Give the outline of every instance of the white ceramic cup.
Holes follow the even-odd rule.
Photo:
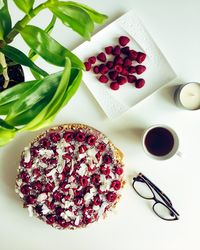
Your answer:
[[[143,148],[146,154],[152,158],[158,160],[166,160],[170,158],[176,154],[181,157],[182,155],[182,154],[179,150],[178,152],[179,144],[179,139],[175,131],[171,128],[165,125],[159,124],[149,127],[146,131],[145,129],[145,131],[142,138],[142,142]],[[173,137],[174,143],[172,148],[169,153],[165,154],[166,155],[159,156],[152,154],[147,148],[145,144],[145,141],[146,137],[151,130],[157,128],[163,128],[169,131],[170,133]],[[162,143],[166,143],[168,142],[164,142]]]

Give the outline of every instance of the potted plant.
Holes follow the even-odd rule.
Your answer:
[[[50,35],[57,19],[60,19],[65,26],[69,27],[86,39],[90,39],[92,33],[94,28],[94,23],[101,24],[106,20],[107,16],[100,13],[85,5],[70,1],[48,0],[35,7],[35,0],[14,0],[16,6],[25,13],[24,17],[13,26],[9,12],[7,0],[0,0],[0,118],[0,146],[5,145],[14,138],[17,132],[28,130],[37,130],[49,125],[53,120],[60,109],[64,107],[77,90],[81,82],[84,65],[80,59],[69,50],[54,39]],[[52,18],[45,30],[28,24],[42,9],[48,9],[52,14]],[[61,71],[51,74],[42,69],[33,62],[40,56],[49,63],[57,66],[64,67]],[[30,51],[27,56],[17,48],[10,45],[17,35],[21,35],[25,42],[30,47]],[[20,65],[29,67],[34,77],[33,81],[24,82],[24,78],[22,69]]]

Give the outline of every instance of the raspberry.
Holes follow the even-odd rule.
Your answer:
[[[91,135],[87,138],[87,142],[90,146],[94,146],[96,142],[97,138],[95,136]]]
[[[97,195],[95,196],[93,201],[94,205],[98,206],[101,205],[101,201],[99,195]]]
[[[113,47],[111,46],[109,46],[105,48],[105,50],[106,54],[110,55],[111,53],[112,55]]]
[[[124,60],[123,65],[124,67],[128,67],[132,65],[132,61],[128,58],[126,57]]]
[[[133,61],[134,59],[135,61],[138,55],[138,52],[137,52],[134,50],[130,50],[128,54],[128,58]]]
[[[110,79],[112,80],[116,80],[118,75],[118,72],[114,71],[110,71],[108,74]]]
[[[115,191],[116,189],[116,191],[120,189],[121,185],[121,182],[118,180],[114,180],[111,185],[112,189],[113,187]]]
[[[95,64],[96,62],[96,58],[97,57],[93,56],[88,58],[88,62],[91,64]]]
[[[125,84],[127,81],[127,79],[126,78],[122,76],[118,76],[117,78],[117,82],[121,85]]]
[[[129,75],[128,74],[127,79],[129,83],[134,83],[137,79],[134,75]]]
[[[33,204],[37,201],[36,200],[35,196],[31,195],[30,195],[26,197],[26,200],[27,204]]]
[[[84,62],[85,67],[86,71],[90,71],[91,67],[91,63],[89,62]]]
[[[102,83],[107,83],[108,81],[108,77],[104,75],[102,75],[97,79]]]
[[[119,175],[121,175],[123,173],[123,169],[121,167],[117,167],[115,170],[115,172]]]
[[[94,174],[91,176],[91,180],[92,184],[96,185],[94,186],[99,185],[100,181],[100,176],[98,174]]]
[[[117,197],[116,193],[112,192],[109,192],[106,196],[107,200],[110,202],[114,202],[115,201]]]
[[[100,143],[97,147],[97,149],[101,152],[102,152],[106,149],[106,145],[104,143]]]
[[[136,67],[136,71],[138,75],[142,74],[146,69],[147,68],[143,65],[137,65]]]
[[[119,43],[121,46],[125,46],[129,43],[130,39],[126,36],[120,36],[119,39]]]
[[[110,88],[113,90],[118,90],[119,88],[120,87],[118,82],[113,82],[110,84]]]
[[[102,74],[107,74],[109,69],[108,68],[105,64],[101,64],[99,67],[99,72]]]
[[[99,67],[98,66],[94,66],[93,68],[93,72],[96,74],[100,73],[99,72]]]
[[[106,61],[106,57],[105,53],[102,52],[97,55],[97,59],[102,62],[105,62]]]
[[[115,65],[114,68],[115,71],[119,73],[122,72],[122,68],[123,69],[121,65]]]
[[[112,159],[110,155],[106,154],[105,154],[103,158],[103,162],[106,164],[108,164],[112,163]]]
[[[80,178],[80,182],[81,186],[86,187],[88,184],[88,180],[86,176],[84,176]]]
[[[81,132],[78,132],[75,137],[75,139],[79,142],[83,142],[85,139],[85,134]]]
[[[124,76],[128,76],[129,74],[128,70],[124,67],[121,72],[120,74]]]
[[[114,47],[112,53],[114,55],[120,55],[121,54],[121,50],[119,45],[118,45]]]
[[[132,66],[131,65],[128,69],[128,71],[131,75],[132,74],[136,73],[136,67]]]
[[[117,65],[122,65],[123,63],[123,58],[119,56],[116,56],[114,59],[114,64]]]
[[[21,193],[26,195],[30,193],[31,187],[28,185],[23,185],[20,190],[21,190]]]
[[[109,175],[110,173],[110,171],[109,167],[105,167],[105,165],[102,165],[100,168],[101,173],[105,175]]]
[[[109,68],[107,69],[112,69],[114,64],[112,61],[108,61],[106,64],[106,66]]]
[[[138,52],[138,54],[136,60],[138,63],[142,63],[145,59],[146,58],[146,54],[141,52]]]
[[[68,142],[72,141],[74,135],[73,132],[66,132],[65,134],[64,132],[63,138],[64,138],[66,142]]]
[[[128,46],[121,48],[121,52],[126,55],[128,55],[128,54],[130,50],[129,46]]]
[[[145,84],[145,80],[143,79],[138,79],[135,84],[135,87],[138,88],[142,88]]]

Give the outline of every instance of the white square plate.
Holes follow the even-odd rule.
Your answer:
[[[73,52],[81,59],[85,61],[91,56],[96,55],[105,49],[104,47],[118,43],[118,37],[122,35],[127,35],[131,40],[128,45],[132,49],[146,53],[147,57],[143,64],[148,68],[140,77],[145,79],[146,83],[144,87],[140,89],[136,89],[132,84],[127,84],[121,87],[118,91],[114,91],[109,88],[109,84],[103,84],[98,81],[95,74],[91,71],[84,73],[83,80],[106,114],[110,118],[115,118],[123,113],[164,85],[175,79],[176,75],[162,53],[146,30],[142,23],[132,10],[120,17],[102,30],[93,36],[89,42],[87,41],[76,48]]]

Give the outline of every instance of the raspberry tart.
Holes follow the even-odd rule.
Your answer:
[[[72,124],[55,127],[50,129],[38,137],[23,151],[16,181],[16,191],[23,200],[24,207],[28,209],[30,216],[34,215],[48,224],[59,229],[72,229],[84,227],[96,221],[101,217],[105,217],[106,213],[114,207],[120,198],[120,191],[124,184],[123,177],[123,165],[122,161],[123,155],[111,142],[107,137],[100,132],[88,126],[79,124]]]

